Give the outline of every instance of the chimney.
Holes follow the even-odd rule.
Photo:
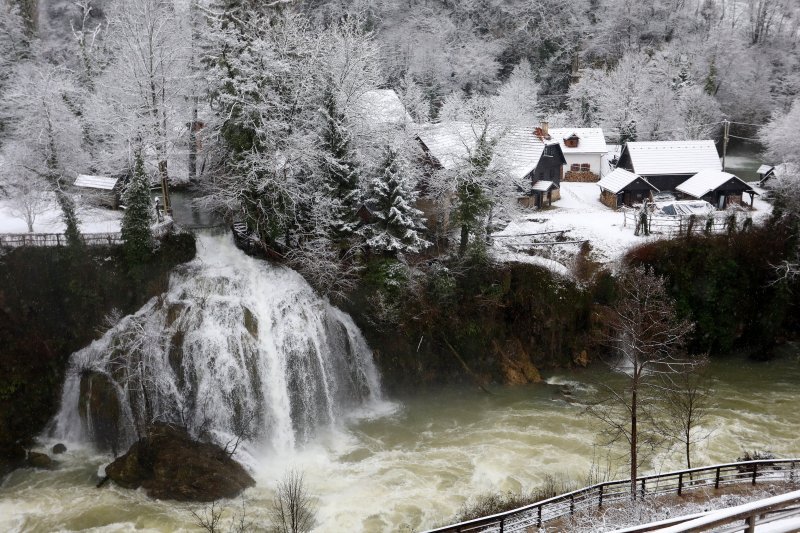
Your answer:
[[[548,121],[542,121],[541,124],[542,137],[547,140],[550,140],[549,129],[549,125]]]

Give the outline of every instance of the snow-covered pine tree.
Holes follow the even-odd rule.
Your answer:
[[[124,192],[123,199],[126,209],[122,219],[121,232],[128,261],[133,264],[140,263],[147,259],[153,248],[153,240],[151,228],[151,218],[152,210],[149,181],[144,169],[144,163],[141,153],[138,149],[135,155],[134,172]]]
[[[362,201],[359,185],[359,167],[344,114],[339,109],[335,92],[329,84],[323,95],[323,105],[324,125],[320,140],[320,167],[327,194],[333,201],[330,223],[331,234],[338,240],[345,239],[352,235],[357,225],[357,213]]]
[[[494,140],[489,138],[488,125],[485,125],[477,139],[476,145],[457,178],[456,194],[457,202],[454,212],[454,221],[461,225],[459,248],[459,255],[463,256],[467,248],[470,233],[475,233],[482,229],[483,219],[491,207],[491,201],[484,189],[494,151]]]
[[[370,189],[370,205],[374,222],[364,227],[363,232],[367,245],[375,252],[390,255],[401,253],[416,253],[430,244],[418,235],[423,223],[421,211],[413,207],[417,195],[408,176],[408,170],[397,150],[387,146],[384,150],[384,156],[376,177],[372,179]]]

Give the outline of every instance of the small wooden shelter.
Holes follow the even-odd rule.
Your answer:
[[[79,174],[74,182],[74,186],[78,189],[86,193],[92,202],[102,206],[109,207],[115,209],[119,207],[121,192],[121,187],[120,180],[110,177]]]
[[[742,198],[745,193],[750,196],[750,204],[752,208],[754,195],[758,194],[745,182],[736,176],[725,172],[707,170],[698,173],[676,187],[676,191],[687,198],[698,199],[703,199],[721,210],[733,204],[742,204]]]
[[[618,168],[613,171],[602,178],[598,183],[600,190],[600,201],[605,205],[613,209],[626,205],[630,206],[641,203],[646,199],[652,200],[652,194],[661,192],[645,178],[621,168]]]

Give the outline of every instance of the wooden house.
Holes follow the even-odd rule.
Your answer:
[[[596,182],[601,178],[602,159],[608,151],[603,132],[601,128],[553,128],[548,131],[553,139],[558,141],[565,158],[566,164],[564,176],[564,181],[575,182]]]
[[[659,193],[659,189],[652,185],[647,179],[621,168],[618,168],[613,171],[601,179],[598,183],[600,190],[600,201],[612,209],[616,209],[625,205],[630,206],[634,204],[640,204],[646,199],[652,200],[653,193]]]
[[[489,138],[496,140],[491,164],[519,191],[521,203],[533,207],[540,207],[559,198],[560,185],[566,160],[559,144],[548,132],[546,127],[490,127],[487,132]],[[419,131],[418,137],[428,162],[436,169],[455,170],[466,163],[481,133],[480,127],[466,122],[450,122],[426,126]]]
[[[628,142],[623,146],[617,166],[637,174],[662,191],[671,191],[676,190],[677,186],[701,171],[722,171],[722,166],[714,142],[710,140],[688,140],[686,141],[664,141]]]
[[[748,194],[750,198],[750,206],[752,207],[754,194],[758,194],[749,185],[736,176],[725,172],[708,170],[700,172],[676,187],[676,191],[686,198],[693,199],[702,199],[713,205],[718,209],[724,209],[731,205],[742,205],[743,194]]]
[[[121,189],[121,182],[117,178],[79,174],[74,183],[74,187],[87,196],[90,202],[102,206],[109,207],[114,209],[118,208],[122,192]]]

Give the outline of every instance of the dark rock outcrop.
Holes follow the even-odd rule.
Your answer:
[[[87,372],[81,377],[80,388],[80,407],[79,411],[84,423],[91,428],[92,440],[99,449],[112,452],[116,454],[119,440],[119,422],[121,410],[114,382],[108,375],[97,372]]]
[[[58,455],[56,454],[61,454],[66,452],[67,450],[66,446],[62,443],[58,443],[52,447],[52,453]]]
[[[35,452],[29,452],[27,459],[27,465],[34,468],[49,469],[54,468],[55,464],[51,458],[47,454],[43,453]]]
[[[209,502],[217,499],[235,497],[245,489],[255,484],[254,480],[240,464],[230,458],[227,452],[215,444],[194,441],[185,429],[158,423],[150,428],[149,435],[134,443],[126,454],[118,458],[106,468],[106,475],[119,486],[134,489],[140,487],[146,488],[148,496],[159,499],[169,499],[181,501]]]

